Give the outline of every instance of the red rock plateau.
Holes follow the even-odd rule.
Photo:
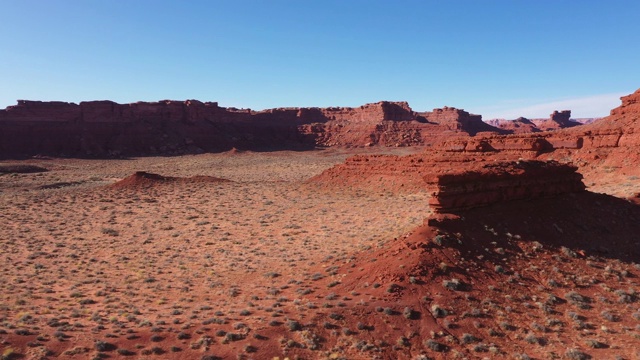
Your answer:
[[[186,103],[164,103],[162,109],[180,109],[153,120],[136,118],[123,110],[143,105],[110,105],[127,121],[86,126],[85,113],[61,126],[89,134],[109,128],[122,141],[93,147],[92,154],[142,154],[165,143],[176,145],[167,153],[187,151],[185,136],[204,152],[214,133],[220,139],[218,153],[102,160],[40,157],[0,163],[0,228],[3,260],[0,305],[0,347],[2,358],[314,359],[640,359],[640,168],[640,91],[625,97],[611,115],[591,124],[548,131],[503,135],[482,125],[480,117],[451,107],[418,114],[403,103],[379,103],[351,109],[278,109],[260,112],[219,108],[210,102],[193,105],[220,117],[191,116]],[[85,154],[88,148],[52,142],[43,134],[19,152]],[[46,118],[6,119],[12,108],[2,113],[2,128],[34,135]],[[262,146],[282,149],[293,145],[275,145],[271,133],[306,146],[331,146],[323,151],[238,152]],[[135,147],[128,147],[145,128],[154,130]],[[27,114],[26,108],[47,105],[26,103],[15,114]],[[61,104],[59,108],[82,109],[83,105]],[[205,121],[212,131],[206,134],[198,124]]]
[[[124,155],[179,154],[225,151],[234,148],[247,150],[261,150],[312,149],[318,146],[359,147],[376,145],[391,146],[410,146],[430,144],[452,134],[461,133],[473,135],[479,132],[506,133],[483,122],[480,117],[455,108],[436,109],[432,112],[414,112],[406,102],[380,102],[353,108],[280,108],[261,111],[220,107],[217,103],[190,100],[183,102],[176,101],[146,102],[119,104],[108,101],[91,101],[78,104],[59,102],[44,102],[20,100],[17,105],[0,111],[0,156],[12,157],[38,154],[95,157],[111,157]]]

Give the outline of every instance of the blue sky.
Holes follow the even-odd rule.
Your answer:
[[[15,104],[17,99],[78,101],[108,99],[120,102],[197,99],[204,101],[219,101],[220,105],[260,109],[285,106],[356,106],[381,100],[405,100],[418,112],[451,105],[490,118],[545,117],[556,109],[572,109],[574,117],[604,116],[620,103],[619,97],[640,88],[640,20],[640,1],[634,0],[528,0],[428,0],[406,1],[346,0],[197,1],[127,0],[0,0],[0,108]]]

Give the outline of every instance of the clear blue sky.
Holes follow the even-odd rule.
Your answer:
[[[449,105],[488,117],[545,117],[555,109],[571,108],[575,117],[603,116],[620,103],[618,97],[640,88],[640,0],[599,0],[427,0],[403,1],[343,0],[164,1],[160,0],[0,0],[0,108],[14,104],[17,99],[72,101],[107,99],[122,102],[195,99],[218,102],[222,105],[258,109],[285,106],[355,106],[381,100],[406,100],[417,112]]]

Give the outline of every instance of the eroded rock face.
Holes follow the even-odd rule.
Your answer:
[[[485,121],[489,124],[514,134],[528,133],[537,132],[542,132],[531,120],[521,117],[514,120],[506,120],[496,119]]]
[[[547,162],[539,161],[517,161],[511,162],[487,163],[476,169],[465,170],[465,169],[456,170],[443,174],[427,175],[425,181],[433,190],[430,205],[436,212],[448,212],[508,201],[537,198],[584,191],[585,187],[582,181],[582,175],[577,172],[577,167],[558,163],[554,161]]]
[[[546,131],[551,131],[578,126],[582,125],[583,122],[571,120],[571,110],[556,111],[552,113],[548,119],[529,119],[522,117],[512,120],[494,119],[486,121],[486,123],[499,128],[513,134],[532,133]],[[593,119],[581,119],[585,121]]]
[[[220,107],[216,102],[201,102],[196,100],[147,102],[120,104],[110,101],[91,101],[78,104],[19,100],[17,105],[0,110],[0,157],[26,156],[39,154],[100,157],[155,154],[172,155],[191,153],[225,151],[233,148],[255,150],[311,149],[316,147],[429,146],[433,149],[454,152],[509,152],[526,157],[560,149],[583,150],[610,148],[634,148],[640,145],[638,125],[640,91],[622,98],[622,106],[612,110],[611,115],[585,126],[570,120],[570,110],[556,111],[547,119],[539,121],[521,118],[507,123],[499,121],[484,123],[481,117],[453,107],[446,107],[428,112],[414,112],[407,103],[382,101],[357,107],[303,108],[278,108],[261,111]]]
[[[0,156],[46,154],[76,156],[106,156],[196,153],[206,151],[222,151],[234,148],[257,150],[310,149],[319,146],[359,147],[376,145],[389,146],[410,146],[430,144],[440,140],[442,133],[463,133],[472,135],[480,131],[499,132],[501,131],[481,122],[481,117],[455,108],[436,109],[432,112],[419,114],[413,111],[406,102],[393,102],[383,101],[354,108],[346,107],[316,108],[279,108],[260,111],[220,107],[214,102],[201,102],[196,100],[147,102],[120,104],[110,101],[89,101],[80,103],[46,102],[19,100],[17,105],[0,110]]]
[[[570,120],[571,116],[571,110],[563,110],[561,111],[554,111],[548,119],[532,119],[531,122],[541,131],[550,131],[567,128],[583,125],[581,123]]]
[[[431,194],[430,206],[437,212],[447,212],[487,205],[511,200],[530,199],[582,191],[586,188],[582,181],[582,175],[577,172],[577,167],[552,161],[522,160],[514,161],[501,158],[494,154],[481,157],[476,157],[467,153],[458,154],[446,153],[427,153],[407,156],[373,155],[357,155],[309,180],[310,185],[331,190],[341,189],[366,191],[407,193],[426,192]]]
[[[536,155],[552,152],[556,150],[581,150],[576,153],[579,158],[590,151],[612,149],[617,149],[616,151],[628,153],[633,157],[640,143],[640,89],[633,94],[621,98],[622,102],[621,106],[612,110],[611,115],[589,124],[582,125],[569,120],[570,111],[553,112],[549,119],[537,123],[535,127],[547,130],[539,132],[526,132],[507,135],[481,134],[475,137],[451,137],[434,146],[434,148],[452,152],[488,152],[492,151],[509,152],[523,156],[527,153]],[[503,122],[495,122],[491,124],[504,128]],[[536,119],[531,121],[536,124]]]

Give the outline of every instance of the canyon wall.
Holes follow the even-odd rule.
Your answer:
[[[79,103],[47,102],[19,100],[17,105],[0,110],[0,157],[42,154],[70,156],[114,156],[163,154],[168,155],[228,150],[234,147],[252,150],[310,149],[319,146],[359,147],[376,145],[389,146],[411,146],[431,144],[440,140],[443,134],[461,133],[472,134],[482,131],[498,133],[502,131],[482,123],[481,117],[453,108],[436,109],[429,113],[416,113],[404,102],[383,101],[356,107],[304,108],[278,108],[261,111],[220,107],[216,102],[201,102],[196,100],[147,102],[120,104],[110,101],[91,101]]]
[[[571,121],[569,110],[555,111],[548,120],[538,121],[521,118],[508,123],[494,121],[489,124],[483,122],[481,117],[453,107],[446,107],[428,112],[414,112],[406,102],[383,101],[356,107],[303,108],[279,108],[260,111],[220,107],[216,102],[201,102],[196,100],[147,102],[120,104],[110,101],[93,101],[74,103],[19,100],[17,105],[0,110],[0,157],[19,157],[37,155],[104,157],[142,155],[175,155],[191,153],[226,151],[235,148],[253,150],[303,150],[318,147],[425,146],[431,149],[452,152],[512,152],[527,157],[559,150],[584,150],[639,146],[640,140],[637,122],[640,91],[622,98],[622,105],[612,111],[610,116],[586,125]]]

